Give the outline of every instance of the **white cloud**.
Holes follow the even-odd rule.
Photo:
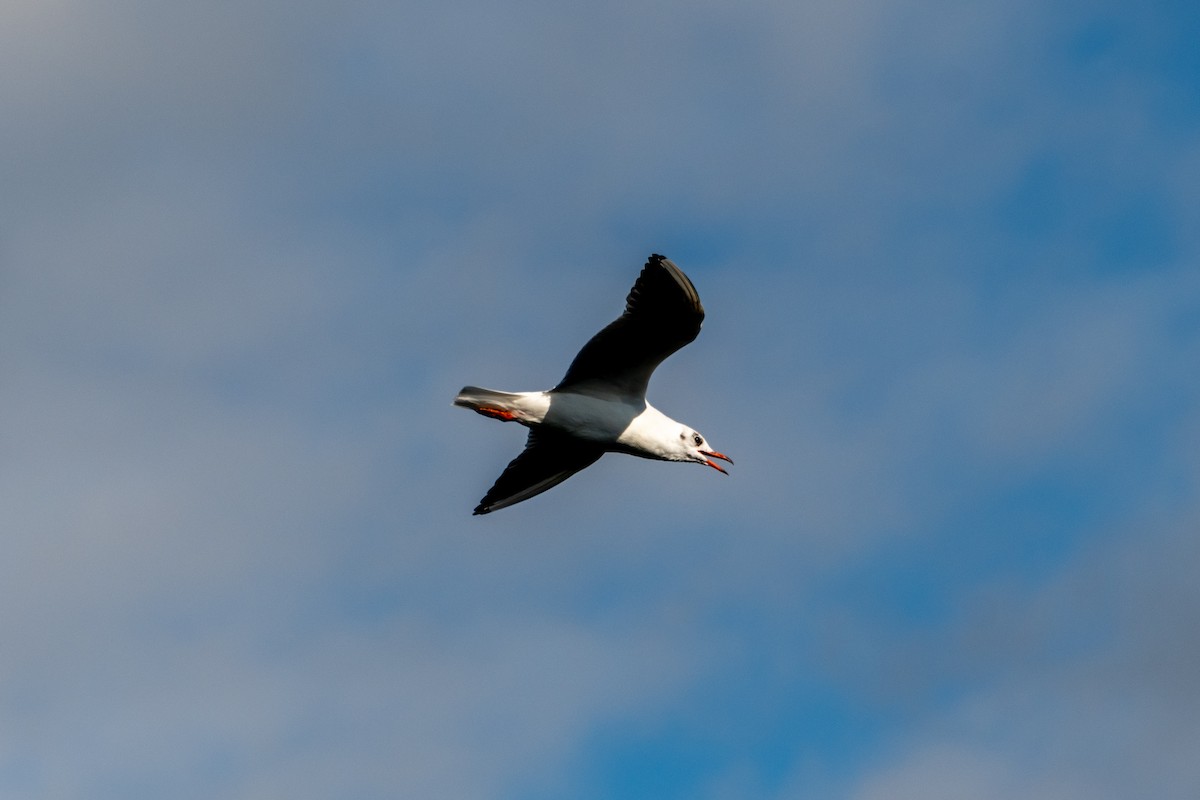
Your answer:
[[[1125,524],[1129,535],[1110,533],[1102,545],[1069,566],[1032,594],[1016,581],[980,588],[949,635],[929,642],[931,664],[934,651],[949,655],[950,663],[939,662],[939,669],[972,671],[984,677],[981,685],[915,725],[892,747],[892,756],[857,783],[850,796],[860,800],[882,797],[958,797],[1121,798],[1146,791],[1164,799],[1192,797],[1200,787],[1200,772],[1192,756],[1200,742],[1200,728],[1192,665],[1200,648],[1200,639],[1189,622],[1200,608],[1200,597],[1192,579],[1199,556],[1195,540],[1196,507],[1191,503],[1168,514],[1152,507]],[[974,652],[975,664],[960,660]]]

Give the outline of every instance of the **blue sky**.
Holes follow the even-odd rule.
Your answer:
[[[7,4],[0,27],[0,500],[7,517],[0,581],[0,796],[54,798],[663,798],[809,800],[1194,798],[1200,790],[1200,583],[1200,378],[1200,54],[1200,14],[1187,2],[482,3],[20,2]],[[656,374],[650,399],[738,461],[730,475],[612,455],[549,494],[481,519],[469,511],[523,442],[522,432],[450,406],[463,383],[518,390],[553,386],[582,342],[614,317],[648,253],[665,252],[690,274],[709,310],[702,335]]]

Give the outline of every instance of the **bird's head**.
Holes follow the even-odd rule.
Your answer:
[[[728,474],[725,469],[711,459],[718,459],[733,464],[733,460],[721,453],[711,449],[703,436],[693,429],[683,427],[679,433],[679,446],[681,455],[678,460],[695,462],[707,465],[724,474]]]

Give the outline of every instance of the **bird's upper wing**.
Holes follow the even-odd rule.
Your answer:
[[[510,463],[475,509],[474,514],[485,514],[526,500],[555,486],[598,460],[604,451],[601,447],[551,430],[530,430],[525,449]]]
[[[704,311],[695,288],[689,279],[672,261],[655,253],[648,260],[628,296],[624,313],[594,336],[578,353],[563,379],[553,391],[578,391],[644,397],[651,374],[664,359],[697,337],[704,317]]]

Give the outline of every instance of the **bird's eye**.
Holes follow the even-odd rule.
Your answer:
[[[693,441],[696,446],[699,446],[703,444],[703,438],[698,434],[693,434]]]

